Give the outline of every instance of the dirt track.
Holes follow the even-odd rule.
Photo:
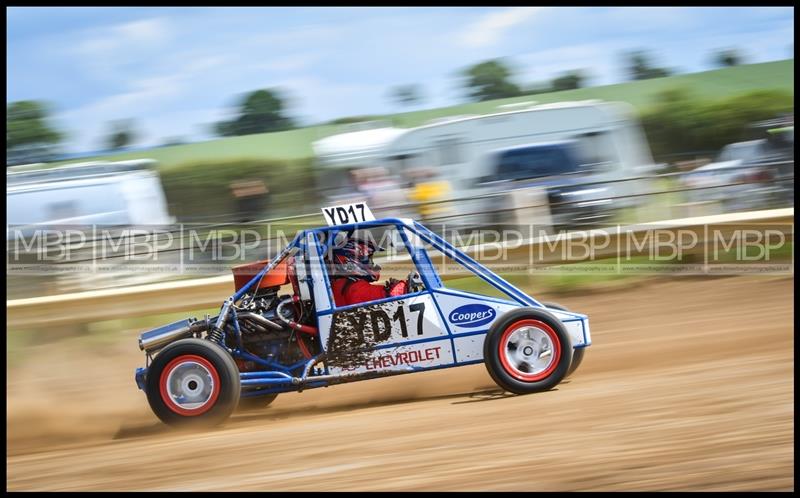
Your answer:
[[[794,490],[793,282],[791,278],[734,277],[652,281],[628,290],[558,298],[561,303],[590,315],[594,343],[576,374],[552,391],[523,397],[498,392],[482,365],[390,378],[280,396],[271,407],[257,413],[236,416],[220,429],[191,433],[174,433],[157,422],[133,381],[133,370],[142,360],[132,330],[123,345],[99,347],[103,356],[89,354],[84,345],[65,341],[33,348],[38,360],[8,371],[7,448],[8,490],[312,490]]]

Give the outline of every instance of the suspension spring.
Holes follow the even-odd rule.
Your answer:
[[[208,340],[210,340],[224,346],[224,336],[223,332],[219,329],[214,326],[209,332],[208,336]]]

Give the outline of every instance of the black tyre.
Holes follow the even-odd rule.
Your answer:
[[[557,310],[570,312],[568,311],[571,311],[566,307],[558,303],[552,302],[542,302],[542,304],[548,308],[552,308]]]
[[[581,363],[583,359],[585,352],[585,347],[574,349],[571,363],[567,372],[566,377],[570,376],[578,367]],[[554,302],[542,302],[546,307],[555,309],[563,311],[571,311],[566,307]]]
[[[157,355],[148,369],[146,379],[146,390],[148,401],[154,413],[165,423],[172,426],[213,426],[227,419],[238,405],[240,394],[240,381],[239,370],[228,352],[218,345],[207,340],[190,338],[177,341],[167,346]]]
[[[545,310],[538,308],[521,308],[508,312],[494,323],[487,334],[484,344],[484,360],[489,374],[498,385],[507,391],[518,394],[526,394],[548,390],[555,386],[565,377],[571,362],[573,350],[570,339],[564,326],[555,316]]]
[[[573,353],[572,361],[568,370],[566,376],[570,376],[578,367],[581,363],[584,357],[585,351],[586,348],[583,347],[579,348],[574,348]]]
[[[279,393],[273,393],[264,395],[254,396],[240,397],[237,409],[237,411],[251,411],[265,408],[273,402],[277,397]]]

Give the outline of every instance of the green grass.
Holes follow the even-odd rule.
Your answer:
[[[650,276],[639,273],[624,273],[625,266],[650,263],[647,257],[634,257],[622,264],[621,271],[617,273],[616,258],[611,258],[598,261],[546,266],[510,273],[500,272],[499,276],[520,289],[534,296],[541,292],[554,293],[569,293],[583,290],[587,291],[599,287],[607,287],[623,281],[628,282]],[[447,280],[444,285],[449,288],[500,298],[508,299],[508,297],[476,276]]]
[[[673,273],[669,267],[681,268],[685,265],[699,265],[703,263],[702,255],[686,255],[683,259],[674,261],[655,261],[646,256],[635,256],[618,261],[613,257],[599,260],[559,265],[550,265],[537,267],[511,273],[502,272],[498,275],[510,283],[535,297],[538,293],[565,294],[611,288],[620,284],[628,284],[657,276],[681,275],[681,272]],[[718,257],[712,264],[738,263],[745,267],[751,263],[755,265],[771,264],[789,264],[793,262],[793,241],[790,240],[780,246],[771,250],[768,260],[748,261],[740,261],[735,248],[720,253]],[[462,278],[456,278],[445,281],[444,285],[449,288],[490,296],[507,299],[508,297],[478,277],[470,275]],[[760,253],[751,251],[744,256],[753,257]]]
[[[529,101],[548,103],[569,100],[596,99],[627,102],[642,112],[654,103],[656,95],[664,90],[677,87],[688,87],[699,99],[718,100],[728,96],[761,89],[772,89],[783,90],[793,95],[794,89],[794,59],[781,61],[753,64],[683,75],[588,88],[466,104],[456,106],[383,116],[397,127],[416,127],[434,118],[464,114],[483,114],[500,111],[499,105]],[[165,168],[189,161],[226,160],[244,158],[260,158],[282,160],[309,159],[313,154],[311,145],[315,140],[343,131],[342,126],[330,125],[321,125],[283,132],[258,134],[220,139],[204,142],[96,157],[90,159],[117,160],[144,158],[154,158]],[[61,164],[86,161],[90,158],[54,163]]]

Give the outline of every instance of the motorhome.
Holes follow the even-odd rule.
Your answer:
[[[118,226],[170,224],[175,220],[169,215],[166,200],[160,178],[155,169],[156,161],[147,159],[115,162],[90,162],[51,168],[18,166],[7,168],[7,225],[11,227],[73,225],[114,225]]]
[[[574,146],[584,167],[580,168],[587,181],[603,183],[593,188],[595,197],[613,197],[615,208],[637,205],[639,197],[627,197],[646,188],[646,183],[620,180],[652,173],[654,165],[650,150],[632,107],[624,102],[587,101],[534,105],[519,109],[475,116],[455,116],[410,129],[387,128],[383,132],[375,131],[335,135],[315,143],[318,167],[329,170],[355,169],[367,164],[382,167],[394,175],[407,178],[409,172],[425,170],[450,183],[450,197],[473,197],[487,190],[487,180],[499,170],[507,170],[507,166],[498,165],[498,151],[549,143],[568,142]],[[521,165],[521,169],[532,169]]]
[[[93,242],[70,245],[71,238],[60,238],[59,233],[82,231],[90,235],[98,225],[115,240],[128,227],[147,229],[154,225],[170,225],[176,220],[169,213],[163,188],[153,159],[112,162],[91,162],[48,168],[46,163],[7,167],[7,245],[10,262],[22,265],[7,274],[7,292],[21,298],[52,293],[80,291],[120,285],[147,283],[168,277],[165,273],[139,273],[123,274],[124,258],[101,260],[108,267],[115,264],[121,271],[90,272],[58,264],[79,261],[90,261],[95,258]],[[43,243],[42,234],[56,244]],[[50,252],[67,258],[49,257]]]

